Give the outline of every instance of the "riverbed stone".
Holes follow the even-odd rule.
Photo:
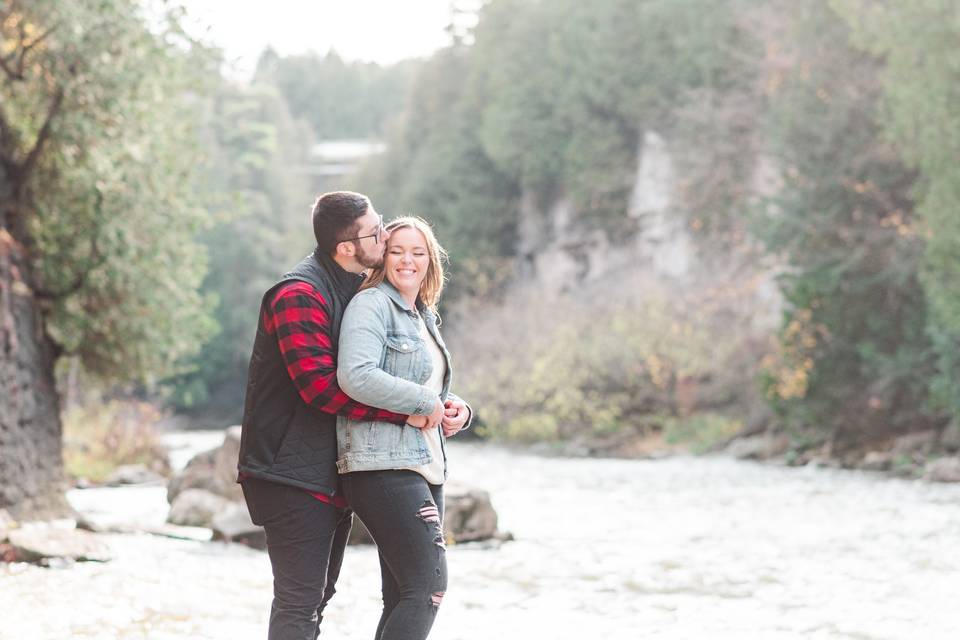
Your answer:
[[[951,453],[960,451],[960,422],[955,421],[948,424],[942,432],[940,436],[940,446],[946,451]]]
[[[875,471],[887,471],[893,466],[894,458],[892,452],[880,451],[869,451],[863,458],[858,467],[864,470]]]
[[[492,505],[489,493],[483,490],[449,481],[445,486],[444,499],[445,506],[444,521],[444,532],[447,539],[457,542],[465,542],[489,539],[498,536],[498,516]]]
[[[197,454],[192,457],[182,471],[174,475],[168,483],[167,492],[167,500],[171,505],[179,494],[188,489],[202,489],[217,493],[218,482],[212,472],[216,450],[212,449]]]
[[[132,464],[119,466],[107,477],[104,484],[111,486],[132,485],[162,483],[166,480],[162,475],[152,470],[145,465],[141,464]]]
[[[212,528],[214,519],[219,514],[230,508],[233,503],[224,497],[203,489],[186,489],[176,496],[171,506],[167,521],[173,524],[184,526],[203,527]]]
[[[960,482],[960,457],[947,457],[937,459],[929,462],[924,469],[924,479],[931,482],[939,482],[956,483]]]
[[[6,542],[9,531],[16,527],[16,523],[10,514],[4,509],[0,509],[0,543]]]
[[[371,535],[360,518],[355,515],[353,519],[353,523],[348,541],[348,544],[353,545],[363,545],[374,544],[374,542]]]
[[[233,503],[226,509],[215,516],[212,523],[213,539],[239,543],[261,550],[266,549],[266,535],[264,529],[252,522],[246,505],[241,503]]]
[[[733,440],[724,450],[725,453],[739,459],[766,460],[785,454],[790,448],[790,440],[788,434],[775,432],[767,432],[761,434]]]
[[[906,455],[913,455],[915,454],[923,456],[930,454],[935,448],[938,438],[938,434],[936,430],[932,429],[908,434],[895,438],[892,450],[895,457],[897,454]]]
[[[52,559],[61,559],[69,561],[90,561],[105,562],[111,559],[110,549],[94,534],[86,531],[43,523],[31,524],[9,531],[9,541],[17,560],[28,562],[45,562]]]
[[[240,426],[232,426],[225,430],[223,443],[217,448],[196,454],[187,464],[183,470],[172,478],[168,484],[167,500],[172,504],[179,494],[188,489],[202,489],[216,494],[233,501],[243,501],[241,486],[236,483],[240,436]]]
[[[452,542],[470,542],[493,539],[504,540],[510,538],[498,530],[498,516],[492,504],[489,493],[483,490],[454,482],[447,482],[444,486],[444,510],[443,525],[445,538]],[[355,517],[348,544],[374,544],[372,537],[359,517]]]
[[[223,443],[216,451],[214,457],[214,474],[220,494],[234,501],[243,501],[242,489],[237,482],[238,466],[241,436],[241,425],[234,425],[225,430]]]

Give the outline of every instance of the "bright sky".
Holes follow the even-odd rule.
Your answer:
[[[250,76],[261,51],[269,44],[281,54],[297,54],[312,50],[324,55],[332,46],[343,58],[390,64],[405,58],[425,56],[449,43],[444,29],[450,21],[450,0],[178,0],[188,11],[188,28],[192,33],[221,47],[239,77]]]

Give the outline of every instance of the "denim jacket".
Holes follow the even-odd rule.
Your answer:
[[[430,354],[421,336],[417,317],[393,286],[385,281],[378,286],[359,292],[351,301],[344,314],[340,332],[337,373],[339,386],[353,399],[368,405],[410,415],[430,414],[438,395],[423,386],[430,376],[433,366]],[[337,466],[339,473],[411,467],[432,462],[424,435],[419,428],[377,421],[359,421],[338,415],[337,422],[338,457]],[[418,303],[418,309],[447,362],[440,400],[446,400],[449,395],[452,371],[449,353],[438,331],[436,314]]]

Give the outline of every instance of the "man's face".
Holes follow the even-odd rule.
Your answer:
[[[371,205],[364,215],[358,219],[359,226],[356,235],[357,239],[352,240],[356,249],[356,260],[365,268],[376,268],[382,266],[387,242],[389,235],[384,228],[382,218]]]

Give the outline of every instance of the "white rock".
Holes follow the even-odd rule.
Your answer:
[[[230,500],[206,490],[200,489],[186,489],[175,498],[171,506],[167,521],[175,525],[212,528],[213,520],[218,514],[227,510],[233,504]]]
[[[9,531],[9,539],[17,558],[27,561],[40,561],[53,558],[61,558],[78,561],[97,561],[104,562],[111,559],[109,548],[94,534],[86,531],[52,526],[35,525],[23,527]]]

